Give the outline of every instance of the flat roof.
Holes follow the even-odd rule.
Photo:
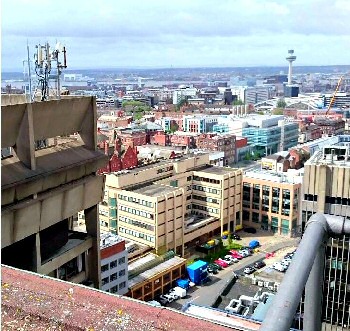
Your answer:
[[[209,167],[202,170],[197,170],[199,171],[194,170],[194,171],[199,172],[210,173],[220,175],[228,174],[232,172],[233,171],[240,170],[236,168],[222,167],[212,166],[211,168],[209,165]]]
[[[118,295],[109,293],[78,284],[70,283],[46,276],[2,265],[1,270],[1,324],[6,329],[21,329],[31,331],[54,329],[63,329],[68,331],[79,330],[135,330],[139,331],[160,330],[176,330],[180,331],[195,330],[207,330],[214,331],[235,330],[203,317],[194,317],[187,314],[163,307],[159,308],[141,301]]]
[[[247,177],[265,180],[274,182],[295,184],[302,183],[302,172],[299,173],[299,177],[295,172],[288,173],[279,173],[272,171],[266,170],[259,168],[252,168],[244,172],[244,176]]]
[[[159,274],[167,270],[169,270],[178,265],[181,264],[187,260],[182,258],[175,256],[174,257],[167,260],[154,267],[143,272],[138,275],[130,280],[129,281],[129,288],[131,288],[136,285],[152,278],[158,274]],[[129,271],[130,273],[130,268]]]
[[[138,189],[134,189],[133,192],[137,193],[142,194],[153,197],[161,196],[161,195],[173,192],[179,189],[179,188],[169,186],[165,185],[157,184],[149,184],[149,185],[142,187]]]

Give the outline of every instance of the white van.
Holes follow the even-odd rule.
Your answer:
[[[180,297],[181,298],[183,298],[187,296],[187,292],[186,289],[184,289],[180,287],[176,287],[172,289],[169,292],[169,293],[174,294]]]

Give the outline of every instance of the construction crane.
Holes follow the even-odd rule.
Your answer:
[[[337,93],[342,81],[344,76],[341,76],[339,80],[338,81],[335,91],[330,101],[328,108],[326,112],[326,115],[328,115],[333,103]]]

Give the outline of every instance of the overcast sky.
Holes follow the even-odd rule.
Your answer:
[[[26,57],[26,49],[27,39],[31,49],[31,56],[37,43],[49,42],[54,45],[57,40],[65,44],[68,52],[68,64],[70,69],[89,68],[138,67],[259,66],[286,66],[287,49],[293,48],[297,57],[295,65],[313,65],[350,64],[350,0],[183,0],[61,0],[57,1],[45,0],[2,0],[1,16],[2,26],[2,71],[22,70],[22,62]]]

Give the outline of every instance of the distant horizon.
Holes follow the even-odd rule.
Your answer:
[[[74,70],[82,71],[82,70],[86,71],[90,70],[94,71],[107,70],[166,70],[189,69],[234,69],[257,68],[275,68],[284,69],[287,75],[288,70],[288,66],[278,65],[257,65],[235,66],[221,66],[210,65],[206,66],[152,66],[120,66],[112,67],[114,66],[106,67],[82,67],[68,68],[63,71],[63,73],[70,71],[76,71]],[[293,69],[299,68],[303,68],[308,67],[312,68],[319,67],[350,67],[350,64],[338,64],[316,65],[308,65],[293,65]],[[0,73],[13,74],[23,74],[23,70],[18,69],[14,70],[2,69]]]

